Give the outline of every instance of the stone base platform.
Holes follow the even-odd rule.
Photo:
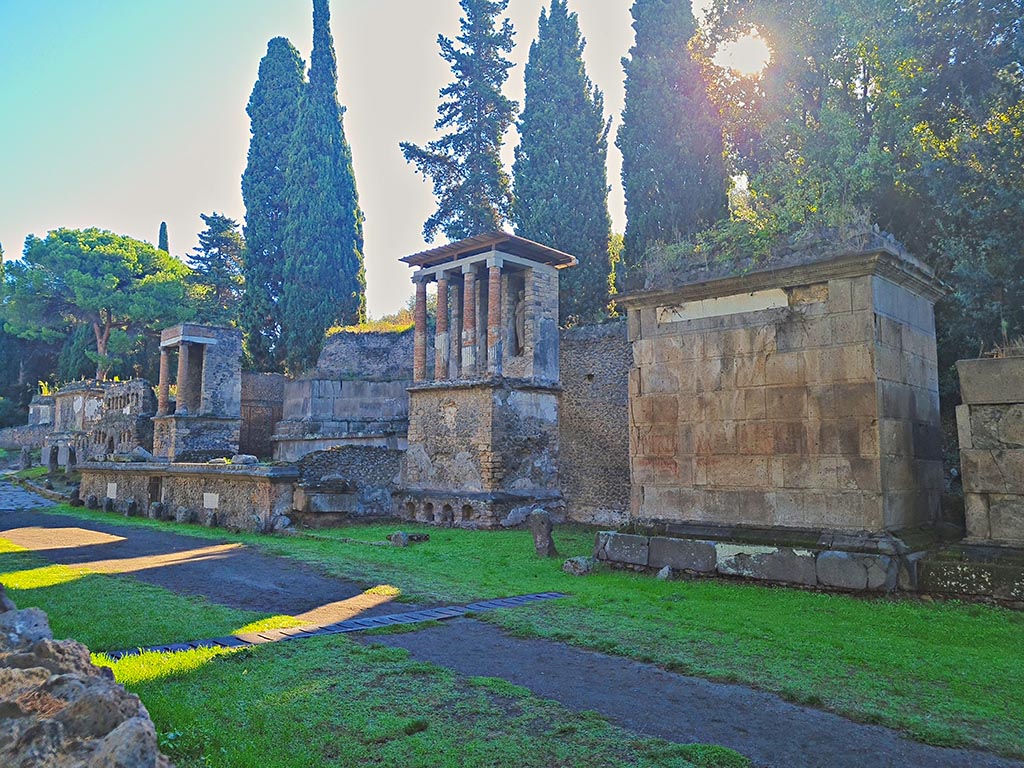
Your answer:
[[[82,479],[79,494],[83,501],[124,514],[198,523],[245,531],[269,532],[288,525],[293,506],[293,488],[300,475],[296,467],[248,465],[220,465],[152,462],[128,463],[99,462],[79,464]]]
[[[927,555],[916,563],[917,589],[922,592],[984,598],[1004,602],[1018,603],[1020,607],[1024,607],[1024,549],[999,546],[968,544],[957,544]]]
[[[550,513],[555,523],[564,521],[565,503],[560,493],[467,492],[428,489],[422,490],[403,489],[395,498],[397,515],[405,520],[438,525],[476,529],[495,529],[523,523],[532,510],[542,508]]]
[[[889,592],[898,589],[915,589],[917,582],[917,562],[930,550],[941,544],[943,531],[936,529],[881,534],[836,532],[795,529],[766,529],[672,523],[630,526],[622,531],[602,531],[597,534],[594,558],[615,565],[645,570],[659,570],[664,567],[699,575],[723,575],[779,583],[847,591]]]

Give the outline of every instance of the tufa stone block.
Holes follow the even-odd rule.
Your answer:
[[[676,570],[686,570],[704,573],[714,572],[716,565],[716,552],[714,543],[709,541],[684,539],[654,536],[650,538],[648,559],[651,567],[668,566]]]

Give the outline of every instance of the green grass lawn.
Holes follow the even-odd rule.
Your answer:
[[[404,599],[450,602],[549,590],[565,591],[571,597],[518,610],[487,613],[480,617],[520,635],[549,638],[657,664],[678,672],[757,686],[798,702],[831,709],[856,719],[899,728],[915,738],[938,745],[975,746],[1021,757],[1024,749],[1024,614],[996,607],[949,602],[925,603],[909,599],[868,599],[713,580],[660,582],[648,576],[601,569],[586,578],[574,578],[561,573],[561,559],[541,560],[532,555],[532,539],[527,531],[479,532],[402,524],[403,531],[430,533],[431,542],[406,548],[370,546],[397,528],[398,524],[358,526],[319,532],[312,536],[266,537],[233,534],[132,519],[133,524],[151,525],[255,544],[268,551],[316,564],[329,573],[365,584],[389,583],[401,589]],[[568,528],[556,530],[556,543],[564,556],[590,553],[594,531]],[[94,511],[93,519],[120,520]]]
[[[378,645],[363,646],[344,636],[334,635],[233,651],[207,649],[173,654],[148,653],[114,662],[99,655],[93,659],[114,669],[117,679],[142,698],[157,726],[162,748],[180,768],[199,766],[247,767],[372,766],[411,768],[418,766],[646,766],[650,768],[746,768],[750,762],[729,750],[706,745],[679,745],[639,736],[611,725],[596,713],[575,713],[504,681],[488,678],[462,678],[447,669],[412,661],[407,652]],[[87,575],[67,566],[55,566],[0,539],[0,579],[19,606],[37,605],[48,612],[56,637],[72,636],[93,648],[121,648],[233,633],[243,629],[286,624],[288,619],[224,608],[196,598],[186,598],[123,576]]]

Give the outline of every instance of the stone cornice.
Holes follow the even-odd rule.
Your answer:
[[[946,295],[950,289],[922,262],[887,248],[875,248],[870,250],[844,254],[833,258],[810,261],[800,264],[751,271],[746,273],[686,284],[667,289],[657,289],[637,291],[615,297],[615,302],[628,308],[637,308],[694,301],[709,298],[748,293],[775,288],[784,288],[825,282],[831,279],[851,278],[877,274],[897,284],[902,285],[934,302]]]

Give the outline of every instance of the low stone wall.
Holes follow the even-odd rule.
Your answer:
[[[348,520],[391,516],[395,514],[393,495],[397,488],[403,452],[379,447],[344,446],[307,454],[298,464],[300,479],[293,497],[294,518],[305,525],[314,526],[334,524]]]
[[[110,669],[92,665],[87,647],[73,640],[54,641],[45,612],[35,608],[17,610],[0,588],[0,713],[0,764],[7,766],[109,768],[116,765],[137,768],[172,768],[168,759],[159,753],[156,729],[140,699],[115,682]]]
[[[594,556],[598,560],[621,566],[658,570],[667,566],[676,571],[707,575],[722,575],[787,584],[851,591],[892,591],[900,585],[911,586],[914,576],[912,563],[920,556],[901,540],[889,535],[839,534],[792,530],[783,535],[778,531],[748,531],[746,537],[710,538],[715,533],[709,529],[686,536],[672,535],[670,531],[654,535],[605,531],[597,533]]]
[[[146,515],[156,518],[198,523],[244,531],[269,532],[289,525],[293,502],[293,485],[300,475],[296,468],[246,465],[138,463],[120,464],[107,462],[80,464],[82,479],[79,494],[81,499],[126,515]]]
[[[412,380],[413,342],[414,333],[411,328],[403,332],[371,332],[363,333],[343,332],[331,335],[325,339],[315,372],[320,378],[346,379],[375,381]]]
[[[569,520],[585,523],[618,526],[627,520],[630,504],[628,377],[632,357],[625,320],[613,323],[575,327],[562,330],[560,336],[560,366],[563,390],[561,395],[559,430],[559,478]]]
[[[51,429],[50,425],[41,424],[39,425],[25,425],[0,429],[0,448],[9,449],[19,449],[23,448],[36,449],[42,448]]]

